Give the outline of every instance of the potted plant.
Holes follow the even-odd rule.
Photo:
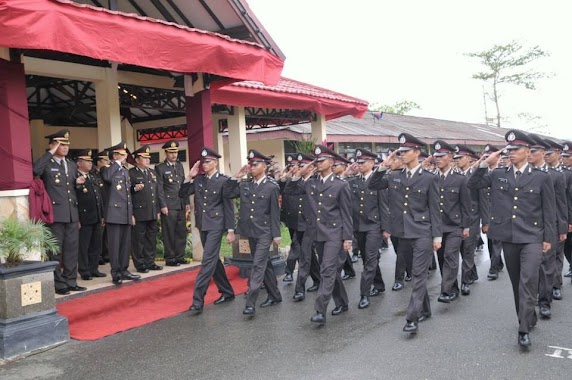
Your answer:
[[[66,342],[69,338],[68,320],[57,314],[55,306],[54,278],[53,272],[59,263],[51,261],[42,261],[47,250],[58,251],[58,245],[49,228],[39,221],[25,220],[10,217],[0,221],[0,257],[3,261],[0,265],[0,362],[16,358]],[[35,254],[40,261],[28,260]]]

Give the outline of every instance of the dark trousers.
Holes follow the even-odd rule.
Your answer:
[[[137,221],[135,225],[132,229],[131,242],[131,250],[134,266],[139,270],[143,270],[152,266],[155,264],[156,249],[156,245],[158,228],[156,220],[151,220],[149,221]]]
[[[356,273],[351,260],[351,256],[348,250],[345,253],[345,258],[344,263],[342,268],[344,272],[344,274],[349,276],[351,277],[355,277]]]
[[[490,260],[491,264],[490,268],[489,273],[496,274],[504,268],[504,264],[502,258],[502,242],[488,238],[487,240],[487,244],[489,252]]]
[[[56,290],[77,286],[78,253],[79,247],[78,238],[79,240],[79,222],[72,223],[52,223],[49,227],[57,242],[60,249],[60,253],[49,252],[48,255],[50,260],[59,262],[59,266],[54,271],[54,282]]]
[[[512,285],[516,310],[519,322],[519,332],[524,333],[528,333],[531,326],[535,324],[537,319],[535,307],[538,291],[539,277],[539,270],[542,258],[542,243],[519,244],[503,242],[503,250],[507,269]]]
[[[106,225],[107,231],[108,248],[111,270],[111,276],[114,277],[120,276],[128,270],[131,236],[131,225],[125,224],[112,224],[110,223]]]
[[[412,265],[412,280],[413,288],[406,314],[406,319],[410,321],[417,321],[423,315],[427,315],[431,314],[430,302],[428,294],[427,285],[428,269],[431,262],[431,257],[433,253],[433,248],[432,237],[424,238],[408,239],[400,238],[399,250],[401,255],[403,249],[411,249],[413,258]]]
[[[564,245],[564,254],[569,264],[569,266],[572,270],[572,234],[570,231],[567,235],[567,238]]]
[[[548,307],[549,309],[553,299],[552,294],[556,265],[556,259],[557,243],[553,242],[550,250],[545,253],[538,253],[541,255],[541,263],[539,269],[538,298],[538,307]]]
[[[164,247],[164,258],[167,263],[174,263],[183,260],[185,255],[186,241],[187,232],[186,229],[186,225],[185,210],[174,210],[168,209],[168,215],[161,214],[161,224]]]
[[[295,291],[296,293],[300,292],[305,294],[305,286],[307,278],[310,274],[316,286],[321,282],[320,273],[316,273],[316,267],[319,271],[320,266],[315,249],[314,243],[309,236],[308,236],[303,232],[298,231],[296,236],[300,239],[300,254],[298,260],[298,274],[296,282]]]
[[[102,247],[101,254],[101,259],[105,261],[109,261],[109,256],[107,244],[107,231],[106,226],[102,226],[102,236],[101,243]]]
[[[451,232],[443,232],[441,248],[437,252],[437,257],[442,278],[441,287],[441,292],[449,295],[453,292],[459,293],[457,277],[459,269],[459,252],[463,239],[463,231],[461,227]]]
[[[556,243],[555,262],[555,271],[553,279],[553,287],[558,289],[562,287],[562,274],[564,263],[564,249],[565,241]]]
[[[469,232],[469,237],[463,240],[461,246],[461,256],[462,260],[461,271],[461,281],[464,283],[470,283],[478,279],[477,271],[474,259],[475,255],[476,246],[480,237],[480,227],[479,222],[471,224]]]
[[[270,258],[269,251],[272,242],[272,238],[267,236],[258,238],[249,238],[250,251],[253,257],[253,261],[249,281],[249,290],[246,301],[246,306],[254,307],[262,284],[265,286],[268,293],[268,298],[278,302],[282,300],[278,287],[276,278]]]
[[[289,231],[292,243],[291,242],[290,251],[287,260],[286,264],[285,273],[289,274],[293,274],[297,261],[299,266],[299,271],[301,270],[300,257],[302,254],[302,244],[304,233],[304,231],[297,231],[293,229],[289,229]],[[309,274],[316,285],[320,283],[319,270],[319,265],[317,256],[312,248],[309,265],[310,263],[310,268],[304,268],[305,271],[309,270]],[[306,260],[305,265],[308,262]],[[307,256],[303,257],[306,259]]]
[[[368,296],[374,283],[374,277],[379,274],[380,278],[381,274],[379,266],[379,246],[382,235],[380,229],[373,229],[375,230],[361,232],[357,231],[354,231],[354,235],[356,239],[361,255],[363,263],[363,268],[360,285],[360,296]],[[378,287],[381,288],[378,278]],[[384,281],[381,277],[381,284]],[[383,288],[386,286],[383,283]]]
[[[100,223],[94,223],[96,224],[81,225],[79,233],[79,243],[78,266],[80,275],[85,276],[90,276],[98,272],[99,259],[101,254],[102,244],[102,227]]]
[[[412,263],[413,259],[412,250],[410,244],[410,240],[406,240],[402,241],[397,237],[391,236],[392,245],[396,254],[395,281],[393,282],[397,283],[404,284],[405,273],[411,276],[412,270]],[[403,244],[406,246],[399,247]]]
[[[342,246],[342,241],[326,241],[324,242],[314,242],[320,262],[320,270],[321,280],[315,303],[315,307],[316,311],[325,315],[327,311],[327,307],[332,296],[336,306],[348,305],[348,297],[340,275],[340,270],[345,259],[345,252]]]
[[[227,277],[224,266],[220,259],[220,255],[221,239],[223,234],[223,230],[213,230],[211,231],[201,231],[200,236],[203,249],[203,254],[202,265],[196,278],[193,297],[193,304],[199,306],[204,305],[204,298],[208,288],[211,278],[214,278],[214,281],[220,293],[226,296],[234,296],[234,291]]]

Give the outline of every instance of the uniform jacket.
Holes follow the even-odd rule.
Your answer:
[[[236,198],[240,198],[240,206],[239,217],[237,227],[237,232],[242,236],[253,238],[258,238],[262,236],[269,236],[273,238],[278,238],[281,236],[280,229],[280,213],[278,200],[279,194],[279,185],[272,179],[267,177],[256,187],[252,181],[242,182],[234,179],[230,179],[226,181],[223,187],[223,196],[230,199]]]
[[[452,170],[451,169],[443,181],[440,177],[441,173],[438,173],[439,181],[440,201],[440,205],[442,212],[443,232],[451,232],[459,228],[469,228],[471,225],[471,198],[469,190],[466,184],[468,180],[463,173]]]
[[[490,203],[488,196],[489,191],[485,188],[486,189],[469,189],[471,200],[470,215],[471,213],[471,225],[480,225],[482,221],[482,225],[488,224]],[[467,181],[474,171],[471,167],[465,174]]]
[[[284,190],[285,194],[293,194],[299,195],[306,194],[308,205],[306,220],[306,228],[305,233],[315,241],[321,242],[325,241],[348,240],[352,240],[353,234],[351,191],[348,183],[344,180],[332,174],[323,184],[319,177],[312,177],[306,180],[292,180],[287,183]]]
[[[569,225],[572,224],[572,169],[560,165],[560,166],[565,177],[566,181],[565,186],[566,184],[567,204],[567,221]]]
[[[157,220],[157,214],[159,213],[157,189],[157,178],[155,172],[147,168],[146,173],[142,170],[136,167],[129,169],[129,174],[131,185],[131,191],[133,207],[133,214],[137,222],[142,221],[150,221]],[[144,186],[142,190],[136,192],[134,188],[136,184],[143,184]]]
[[[479,168],[468,178],[468,188],[477,189],[491,188],[491,196],[490,221],[488,237],[495,240],[512,243],[519,243],[523,244],[530,243],[553,242],[556,233],[554,220],[555,210],[555,195],[552,181],[548,173],[539,169],[533,169],[531,164],[521,176],[517,187],[513,166],[495,169],[489,173],[487,168]]]
[[[33,175],[41,178],[52,203],[54,218],[54,222],[63,223],[77,222],[79,219],[78,214],[76,194],[74,188],[77,169],[76,164],[70,160],[65,159],[68,170],[66,175],[64,167],[57,163],[50,152],[47,152],[33,163]]]
[[[284,190],[288,181],[280,181],[279,183],[282,195],[281,219],[288,228],[298,231],[306,231],[306,221],[308,206],[307,194],[286,194]]]
[[[439,203],[440,195],[437,175],[420,167],[411,179],[407,179],[405,169],[393,171],[387,175],[385,170],[373,172],[368,187],[374,190],[388,189],[389,221],[387,231],[396,237],[408,239],[430,237],[434,238],[442,236],[442,221]]]
[[[381,223],[383,216],[383,190],[373,190],[368,188],[368,185],[371,180],[373,172],[366,181],[362,175],[355,176],[347,179],[353,195],[352,200],[352,208],[353,230],[361,232],[376,230],[381,230]]]
[[[229,177],[216,171],[210,179],[204,174],[198,176],[191,182],[183,183],[179,192],[179,196],[186,198],[194,194],[194,210],[196,225],[200,231],[225,230],[234,229],[234,205],[231,199],[223,197],[223,188]]]
[[[566,235],[568,232],[568,210],[566,188],[566,178],[561,167],[553,168],[546,163],[540,168],[544,171],[548,172],[552,180],[555,194],[555,205],[556,209],[555,218],[556,233],[559,235]]]
[[[90,225],[100,223],[103,216],[103,201],[99,184],[99,181],[90,173],[88,173],[85,182],[80,185],[76,185],[75,189],[78,202],[78,206],[79,218],[81,225]],[[79,177],[83,175],[78,170],[77,175]]]
[[[132,217],[133,213],[131,195],[131,184],[127,168],[121,166],[116,162],[112,162],[110,166],[102,168],[101,174],[104,181],[107,195],[107,203],[104,208],[104,217],[106,223],[119,224],[131,224]]]
[[[166,160],[155,167],[157,179],[157,190],[160,208],[166,207],[172,210],[184,210],[186,205],[190,205],[190,200],[187,198],[179,198],[179,192],[180,188],[183,183],[185,178],[184,169],[181,163],[177,161],[173,166]]]

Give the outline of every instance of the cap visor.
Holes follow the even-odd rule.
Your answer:
[[[400,146],[397,150],[397,152],[401,152],[408,151],[413,149],[412,147],[408,147],[402,146],[401,148]]]
[[[433,155],[435,157],[440,157],[445,156],[450,153],[444,152],[434,152]]]

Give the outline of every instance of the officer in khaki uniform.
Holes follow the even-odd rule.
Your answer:
[[[169,141],[163,145],[166,155],[166,159],[155,167],[157,182],[157,188],[159,204],[161,215],[161,224],[164,246],[164,257],[167,266],[177,266],[189,263],[184,257],[185,253],[187,232],[186,227],[186,219],[185,215],[186,211],[190,210],[190,200],[187,198],[180,198],[178,194],[185,177],[183,165],[178,160],[179,143],[176,141]]]
[[[537,318],[535,310],[536,298],[538,293],[539,271],[543,253],[548,252],[556,234],[554,222],[555,208],[555,199],[553,183],[549,174],[541,169],[533,168],[527,161],[533,141],[523,131],[511,130],[504,136],[508,143],[507,148],[512,165],[506,168],[498,168],[487,174],[488,165],[501,154],[501,151],[494,152],[485,159],[478,160],[478,167],[468,180],[468,187],[474,189],[491,188],[490,228],[489,233],[490,238],[502,241],[506,265],[511,281],[519,324],[518,344],[525,347],[531,345],[529,334],[530,328],[536,324]]]
[[[133,213],[135,220],[135,224],[132,229],[131,250],[131,254],[135,268],[139,273],[147,273],[151,270],[153,271],[162,270],[163,268],[155,263],[156,247],[158,228],[157,222],[159,210],[158,204],[157,183],[155,172],[149,168],[150,160],[150,145],[144,145],[132,153],[136,166],[129,170],[133,208]]]

